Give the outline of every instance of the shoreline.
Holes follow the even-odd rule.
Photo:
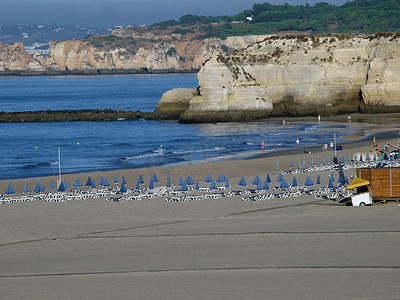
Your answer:
[[[105,175],[111,183],[111,188],[117,186],[112,183],[115,172],[120,180],[123,174],[127,179],[127,188],[134,188],[136,180],[141,172],[147,183],[151,176],[155,172],[161,181],[159,185],[165,185],[165,180],[169,170],[171,173],[171,181],[175,183],[178,182],[180,174],[184,177],[190,175],[196,180],[202,181],[205,176],[208,172],[212,173],[213,177],[217,178],[221,172],[228,172],[234,177],[234,181],[242,175],[251,176],[268,172],[275,174],[283,170],[288,170],[290,159],[294,161],[295,167],[297,162],[300,158],[310,160],[312,156],[316,163],[317,156],[331,156],[333,159],[333,151],[322,151],[322,146],[314,146],[306,147],[312,152],[309,154],[304,154],[305,147],[272,149],[266,150],[263,154],[260,150],[216,157],[198,161],[188,161],[158,166],[124,169],[118,169],[102,171],[82,172],[62,174],[62,178],[65,178],[69,186],[72,188],[75,177],[78,177],[84,186],[88,176],[94,177],[98,183],[100,176]],[[346,158],[351,155],[357,152],[373,149],[373,141],[368,139],[371,136],[365,136],[361,139],[343,143],[343,151],[339,151],[338,155],[345,154]],[[44,176],[28,178],[20,178],[11,180],[12,184],[18,195],[22,195],[22,189],[26,179],[31,192],[38,179],[47,188],[46,192],[51,192],[49,189],[51,178],[58,179],[58,173],[51,176]],[[386,139],[395,145],[399,139],[399,131],[395,130],[390,130],[386,131],[382,129],[380,132],[374,134],[380,150],[382,149]],[[4,193],[11,179],[0,180],[0,194]],[[278,159],[280,168],[278,171],[275,166]]]

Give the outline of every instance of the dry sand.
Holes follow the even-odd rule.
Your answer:
[[[345,207],[331,201],[315,203],[316,199],[311,196],[255,202],[242,202],[240,196],[179,203],[166,202],[164,198],[112,203],[101,199],[48,203],[42,201],[0,205],[0,299],[124,299],[128,298],[207,299],[294,299],[397,299],[400,292],[399,276],[400,272],[400,208],[394,203],[369,207]],[[138,174],[142,173],[147,183],[154,171],[164,185],[169,169],[173,183],[178,183],[179,177],[189,175],[203,181],[208,170],[215,179],[222,172],[230,178],[231,185],[235,186],[243,174],[250,184],[257,173],[263,181],[268,171],[275,186],[279,171],[289,169],[291,158],[295,165],[306,156],[307,163],[332,154],[316,147],[311,149],[311,154],[305,155],[302,149],[263,154],[251,159],[210,162],[198,164],[186,164],[145,169],[117,171],[119,178],[124,174],[130,188],[134,188]],[[368,151],[372,146],[372,140],[345,145],[339,156]],[[380,147],[387,140],[396,144],[399,135],[397,131],[377,136]],[[70,187],[76,175],[84,184],[88,174],[64,175]],[[97,182],[102,174],[113,182],[114,172],[93,173]],[[328,185],[328,171],[320,172],[322,185]],[[16,191],[22,191],[24,180],[12,181]],[[303,183],[308,172],[296,175],[298,183]],[[50,178],[39,178],[42,184],[49,186]],[[31,190],[38,179],[27,179]],[[5,192],[8,182],[0,182],[0,190]],[[355,174],[355,169],[344,172],[349,177]],[[293,176],[287,175],[286,180],[290,183]],[[278,158],[280,169],[275,169]]]

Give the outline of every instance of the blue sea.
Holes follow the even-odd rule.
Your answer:
[[[260,150],[261,141],[265,140],[265,149],[290,148],[295,147],[296,138],[300,139],[301,146],[329,143],[336,131],[338,143],[342,143],[342,136],[355,133],[359,130],[347,124],[320,124],[292,123],[288,126],[282,126],[280,122],[217,123],[205,124],[180,124],[176,121],[129,120],[110,122],[61,122],[39,123],[0,123],[0,180],[58,175],[58,146],[61,150],[61,168],[63,173],[72,173],[147,167],[195,161],[228,155]],[[170,74],[166,75],[83,76],[51,77],[0,77],[0,111],[12,112],[19,111],[81,109],[111,109],[153,111],[164,93],[172,88],[197,88],[197,74]]]

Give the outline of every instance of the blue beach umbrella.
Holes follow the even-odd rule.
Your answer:
[[[159,181],[159,180],[156,175],[157,174],[153,173],[152,178],[155,183],[158,183]]]
[[[188,191],[188,188],[185,182],[182,183],[181,191]]]
[[[289,186],[284,178],[283,178],[280,184],[280,188],[283,189],[290,187]]]
[[[206,177],[204,181],[206,183],[211,183],[212,181],[212,179],[210,173],[208,172]]]
[[[103,186],[104,184],[104,180],[103,175],[102,175],[98,184],[99,186]]]
[[[281,182],[283,178],[282,172],[280,172],[278,176],[277,182]]]
[[[306,180],[304,184],[306,186],[313,186],[314,184],[310,177],[311,176],[307,176]]]
[[[143,177],[141,173],[140,172],[138,179],[138,180],[140,184],[144,184],[145,183]],[[124,175],[123,174],[122,181],[125,185],[126,184]]]
[[[60,192],[65,192],[66,190],[66,188],[64,184],[64,181],[61,181],[58,187],[57,191]]]
[[[352,160],[351,155],[352,154],[349,154],[348,159],[349,164]]]
[[[125,185],[127,182],[126,182],[124,174],[123,173],[122,178],[121,184]],[[143,178],[142,177],[142,182],[140,183],[144,184]],[[141,175],[142,174],[138,175],[141,176]]]
[[[269,190],[269,187],[268,180],[266,179],[263,184],[261,188],[264,190]]]
[[[151,178],[149,182],[149,189],[154,189],[154,182],[152,178]]]
[[[318,173],[316,184],[321,184],[320,180],[320,176]]]
[[[122,193],[126,193],[127,191],[125,184],[121,183],[120,189],[119,192]]]
[[[297,187],[298,185],[297,181],[295,176],[294,175],[292,183],[292,187]]]
[[[74,189],[76,189],[80,187],[82,187],[82,185],[78,177],[76,177],[73,185]]]
[[[301,167],[301,161],[299,157],[298,166],[299,170]]]
[[[196,183],[195,188],[197,190],[199,190],[200,186],[199,188],[199,181],[200,180],[196,179]]]
[[[53,190],[55,189],[55,183],[53,178],[51,178],[50,185],[50,189]]]
[[[313,166],[314,166],[314,158],[312,157],[310,165]]]
[[[103,185],[105,187],[110,187],[111,185],[108,179],[107,178],[106,174],[104,178]]]
[[[332,188],[335,186],[333,184],[334,182],[331,177],[329,177],[328,188]]]
[[[279,169],[279,163],[277,158],[276,163],[276,169]]]
[[[237,185],[242,186],[247,186],[247,184],[244,176],[243,175]]]
[[[339,163],[338,159],[336,155],[334,155],[333,159],[333,163],[336,164],[338,164]]]
[[[333,170],[330,177],[330,178],[334,183],[334,175]]]
[[[167,179],[166,187],[171,187],[170,170],[169,172],[168,170]]]
[[[62,180],[63,183],[65,188],[68,189],[69,189],[69,186],[66,182],[64,178]]]
[[[304,156],[302,166],[304,167],[308,166],[306,164],[306,160]]]
[[[217,189],[216,182],[215,183],[214,179],[210,185],[209,189]]]
[[[257,188],[255,189],[259,190],[263,189],[262,188],[261,180],[259,183],[258,181]]]
[[[324,156],[323,159],[322,164],[325,165],[326,164]]]
[[[257,174],[254,180],[253,179],[252,185],[256,185],[261,184],[261,181],[258,175]]]
[[[292,170],[294,167],[293,161],[291,158],[290,167]]]
[[[363,162],[363,156],[364,155],[360,154],[359,162]]]
[[[91,186],[92,188],[96,188],[96,184],[94,176],[92,180],[92,185]]]
[[[216,182],[218,183],[222,183],[226,181],[227,177],[221,172],[220,176],[217,178]]]
[[[180,175],[179,184],[179,186],[182,186],[184,182],[183,183],[182,175]]]
[[[317,165],[320,166],[320,157],[318,155]]]
[[[136,188],[138,190],[140,190],[141,189],[140,184],[141,184],[139,178],[138,179],[136,185],[135,189]]]
[[[86,182],[85,186],[88,187],[92,187],[92,183],[93,185],[91,177],[89,176]]]
[[[271,181],[269,173],[267,173],[266,179],[267,183],[271,183],[273,181]]]
[[[348,185],[349,183],[347,176],[345,178],[345,184]]]
[[[225,188],[229,188],[230,187],[229,184],[229,180],[228,178],[225,182]]]
[[[39,181],[38,179],[37,182],[37,183],[33,191],[38,193],[46,190],[46,189]]]
[[[377,159],[376,152],[374,152],[373,159],[375,162]]]
[[[118,184],[119,182],[119,180],[116,172],[115,171],[114,180],[114,184]]]
[[[30,192],[29,188],[28,187],[26,179],[25,181],[23,191],[24,194],[26,194]]]
[[[185,180],[186,185],[190,185],[188,186],[193,185],[195,184],[195,183],[191,176],[189,175]]]

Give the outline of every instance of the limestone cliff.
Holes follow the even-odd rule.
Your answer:
[[[182,122],[199,122],[237,120],[252,120],[269,116],[333,115],[360,111],[365,112],[400,112],[400,39],[395,35],[388,35],[363,38],[342,35],[334,36],[304,36],[270,37],[249,47],[238,53],[226,56],[216,53],[209,59],[198,74],[199,94],[190,101],[189,108],[181,116]]]
[[[225,40],[213,38],[201,40],[186,40],[182,38],[178,39],[175,35],[165,36],[134,36],[138,39],[152,38],[156,40],[137,43],[132,39],[133,46],[129,44],[109,43],[113,45],[108,47],[107,43],[100,44],[99,42],[94,43],[89,40],[73,40],[49,43],[50,55],[45,59],[39,55],[31,57],[25,50],[21,42],[13,46],[5,45],[0,45],[0,74],[41,75],[88,74],[109,74],[142,73],[191,72],[197,72],[215,50],[232,52],[237,51],[265,38],[266,36],[231,37]],[[104,41],[113,40],[118,37],[103,36],[105,37],[96,37],[96,41]],[[127,35],[124,30],[115,32],[115,34]]]

